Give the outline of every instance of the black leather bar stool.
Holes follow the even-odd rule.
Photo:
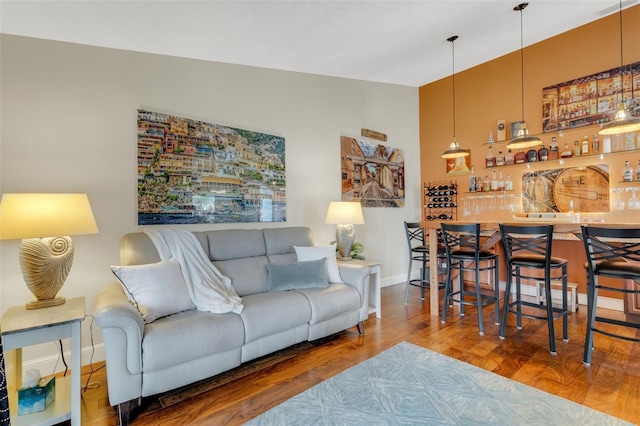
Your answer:
[[[430,288],[429,249],[426,239],[427,235],[419,222],[405,222],[404,223],[409,252],[409,262],[405,293],[404,304],[407,306],[409,287],[414,286],[421,288],[421,299],[424,300],[425,296],[425,290]],[[413,260],[420,262],[420,278],[416,279],[411,279],[412,267]],[[438,257],[444,260],[445,256],[444,249],[438,251]],[[438,283],[439,288],[444,288],[444,284]],[[442,263],[439,260],[438,264]],[[439,269],[439,276],[441,271]]]
[[[480,230],[480,224],[453,224],[441,223],[447,262],[447,275],[445,283],[445,295],[443,303],[441,323],[445,323],[448,306],[453,302],[460,304],[460,315],[465,316],[465,305],[476,305],[478,313],[479,334],[484,336],[483,316],[482,307],[491,304],[495,304],[495,325],[500,324],[499,299],[499,284],[498,255],[491,251],[481,249]],[[493,274],[493,295],[481,294],[480,274],[483,270]],[[466,290],[464,284],[464,271],[473,271],[474,277],[475,291]],[[453,271],[458,271],[459,287],[454,293],[453,289]],[[465,296],[472,296],[473,300],[465,299]]]
[[[603,289],[629,295],[636,298],[640,297],[640,228],[612,228],[592,226],[582,226],[582,235],[587,258],[587,301],[588,315],[583,362],[590,366],[594,340],[594,331],[608,336],[635,342],[640,342],[640,338],[626,336],[618,333],[599,328],[596,322],[640,329],[640,324],[624,320],[620,320],[598,316],[596,310],[599,289]],[[620,287],[600,284],[599,277],[609,277],[627,281]]]
[[[510,225],[500,224],[500,230],[504,247],[507,266],[507,281],[505,290],[503,310],[503,320],[500,331],[500,338],[505,339],[508,312],[515,313],[517,317],[517,328],[522,329],[522,317],[547,320],[550,350],[552,355],[556,355],[556,347],[554,321],[559,318],[563,317],[563,340],[568,341],[567,267],[567,260],[551,256],[553,236],[553,225]],[[544,280],[545,300],[544,305],[523,300],[521,296],[521,283],[523,279],[529,281],[537,281]],[[562,280],[562,304],[561,308],[554,307],[552,301],[551,280]],[[515,300],[511,301],[511,289],[515,277]],[[543,271],[543,278],[532,271],[524,273],[523,269],[527,271],[534,270]],[[543,311],[545,315],[537,315],[529,311],[539,312]],[[523,307],[533,308],[523,313]]]

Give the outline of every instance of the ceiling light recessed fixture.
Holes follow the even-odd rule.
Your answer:
[[[455,90],[455,54],[454,41],[458,39],[457,34],[448,38],[447,41],[451,43],[452,49],[452,95],[453,103],[452,101],[453,109],[453,138],[449,148],[440,156],[443,158],[455,158],[469,156],[469,150],[464,149],[460,147],[457,141],[456,136],[456,113]]]
[[[622,12],[622,0],[619,0],[619,14],[620,50],[620,66],[619,70],[620,88],[620,99],[619,108],[613,120],[608,122],[603,125],[598,133],[601,135],[611,135],[631,132],[640,131],[640,118],[634,117],[627,113],[624,98],[624,85],[623,76],[624,72],[623,49],[623,35]]]
[[[521,67],[521,97],[522,117],[520,127],[515,136],[511,135],[512,139],[507,143],[506,147],[509,149],[519,149],[537,146],[543,144],[542,140],[535,136],[530,136],[526,127],[524,107],[524,53],[523,30],[523,11],[528,5],[528,3],[521,3],[512,10],[520,12],[520,31],[521,47],[520,51]]]

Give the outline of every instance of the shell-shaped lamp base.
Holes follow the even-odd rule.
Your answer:
[[[61,297],[56,297],[67,277],[72,265],[74,254],[74,247],[70,236],[62,237],[34,238],[22,240],[19,253],[20,266],[27,286],[37,300],[28,304],[26,309],[35,309],[59,305],[65,303],[65,299]]]

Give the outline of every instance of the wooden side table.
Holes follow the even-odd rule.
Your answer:
[[[85,297],[69,299],[62,305],[33,310],[26,310],[24,305],[11,307],[2,315],[0,321],[4,350],[16,350],[16,389],[21,388],[22,378],[22,348],[28,346],[59,340],[65,338],[71,338],[71,377],[56,378],[56,399],[45,411],[21,416],[17,416],[17,392],[11,392],[9,398],[10,402],[11,420],[12,425],[30,425],[37,424],[52,425],[70,419],[72,425],[81,425],[81,362],[80,358],[81,342],[81,323],[85,317]]]
[[[380,278],[381,272],[381,263],[376,261],[353,259],[349,261],[338,261],[338,263],[361,265],[370,267],[368,287],[365,288],[365,296],[369,301],[369,313],[376,312],[376,318],[381,319],[381,289]]]

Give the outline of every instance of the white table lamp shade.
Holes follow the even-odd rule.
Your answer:
[[[66,299],[56,296],[67,277],[73,261],[74,247],[70,235],[77,235],[97,233],[98,229],[86,194],[4,194],[0,203],[0,239],[22,239],[19,255],[20,266],[27,286],[37,300],[26,305],[28,309],[34,309],[62,304]]]
[[[360,202],[330,202],[325,222],[328,224],[336,224],[336,242],[340,260],[351,260],[351,248],[355,240],[355,231],[354,224],[364,224],[364,219]]]

